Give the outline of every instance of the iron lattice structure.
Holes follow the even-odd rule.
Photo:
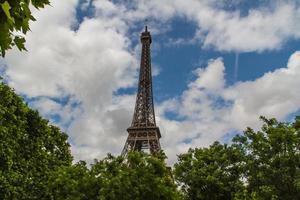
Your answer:
[[[149,150],[150,153],[153,154],[161,150],[159,139],[161,138],[160,130],[156,125],[154,108],[152,86],[151,61],[150,46],[152,41],[150,33],[145,26],[145,31],[141,35],[142,50],[141,57],[140,69],[138,90],[136,98],[136,102],[135,107],[133,118],[131,126],[127,129],[128,135],[125,145],[122,152],[123,157],[127,152],[132,151],[136,151]]]

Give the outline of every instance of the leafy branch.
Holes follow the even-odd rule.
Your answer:
[[[24,37],[29,30],[30,32],[29,22],[37,20],[32,16],[32,13],[30,9],[30,5],[33,5],[37,9],[44,8],[45,6],[50,4],[49,0],[8,0],[10,1],[4,0],[0,0],[0,54],[3,58],[5,55],[7,50],[11,49],[15,45],[21,51],[26,50],[25,45],[26,41]]]

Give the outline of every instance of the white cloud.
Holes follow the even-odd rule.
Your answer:
[[[249,9],[246,15],[237,9],[233,11],[224,9],[224,7],[236,6],[242,2],[233,0],[225,1],[204,0],[200,1],[196,0],[167,0],[163,1],[157,0],[137,0],[129,2],[116,3],[99,0],[94,1],[98,16],[105,16],[116,17],[125,21],[132,27],[137,23],[149,18],[152,33],[157,34],[171,30],[169,22],[177,17],[187,21],[186,23],[195,22],[197,27],[194,38],[178,38],[174,39],[170,38],[169,45],[172,40],[175,45],[197,43],[201,44],[205,48],[213,48],[219,51],[248,52],[256,51],[260,52],[268,50],[276,50],[281,48],[287,41],[300,38],[300,7],[296,2],[290,1],[272,1],[272,6],[270,3],[254,8]]]
[[[193,40],[180,38],[175,40],[177,44],[194,42],[198,42],[202,44],[205,49],[211,47],[217,50],[224,51],[244,52],[274,50],[281,48],[284,43],[288,40],[295,39],[299,39],[300,35],[300,26],[298,22],[300,21],[300,9],[298,3],[291,1],[272,1],[272,5],[268,4],[254,9],[250,9],[247,15],[243,16],[239,10],[229,11],[222,8],[224,2],[207,0],[200,1],[196,0],[173,0],[161,1],[157,0],[149,1],[143,1],[139,0],[132,3],[137,5],[126,16],[130,19],[143,19],[147,18],[154,19],[156,23],[165,22],[175,17],[179,17],[196,23],[198,27]],[[230,1],[226,3],[227,7],[229,3],[238,4],[238,2]]]
[[[204,88],[210,90],[218,90],[223,88],[225,84],[225,80],[223,75],[224,73],[225,68],[223,63],[221,59],[215,59],[217,60],[213,60],[207,64],[211,67],[203,69],[202,68],[198,68],[195,72],[198,77],[201,77],[201,79],[199,78],[194,82],[191,85],[190,83],[190,87]],[[213,77],[218,77],[218,79],[216,79]]]
[[[298,22],[300,18],[299,12],[300,10],[293,4],[283,3],[276,6],[275,10],[269,10],[265,8],[254,10],[250,10],[247,16],[242,17],[239,12],[230,13],[223,11],[212,10],[209,13],[201,12],[196,16],[200,27],[200,31],[204,31],[206,34],[204,38],[204,46],[212,46],[217,49],[223,51],[231,51],[242,52],[257,51],[272,50],[280,48],[288,39],[300,38],[300,27]]]
[[[18,92],[34,99],[31,105],[40,110],[46,117],[57,115],[61,117],[60,126],[71,123],[67,129],[72,145],[72,149],[76,159],[92,159],[102,157],[108,152],[118,153],[125,140],[126,134],[126,124],[129,124],[129,117],[133,106],[128,106],[128,101],[134,98],[130,96],[115,96],[114,93],[120,88],[132,86],[135,81],[135,73],[137,66],[135,56],[130,48],[130,42],[126,36],[126,25],[121,19],[101,17],[85,19],[75,32],[72,28],[76,23],[75,16],[76,1],[65,1],[53,0],[52,6],[34,14],[38,21],[31,25],[32,30],[27,37],[27,52],[10,51],[5,59],[9,66],[5,72],[9,79],[9,83]],[[65,104],[52,100],[69,96],[71,97]]]
[[[189,88],[183,93],[180,99],[166,101],[158,108],[160,116],[159,124],[162,128],[163,142],[167,153],[170,157],[172,163],[176,159],[175,155],[187,150],[189,147],[206,146],[217,140],[221,140],[228,133],[244,130],[247,126],[258,129],[260,125],[259,116],[274,117],[278,119],[283,120],[290,114],[300,109],[300,78],[300,52],[295,52],[290,58],[286,67],[280,68],[272,72],[267,73],[253,81],[239,82],[231,86],[224,85],[224,66],[221,59],[210,61],[205,69],[199,69],[196,80],[189,84]],[[173,112],[185,119],[180,121],[176,120],[170,120],[163,115],[168,112]]]
[[[282,120],[290,113],[299,109],[300,105],[300,100],[299,89],[300,79],[298,78],[300,74],[300,52],[295,52],[290,58],[287,64],[287,67],[278,69],[273,72],[266,73],[264,76],[253,81],[238,83],[224,91],[224,97],[228,100],[233,100],[234,98],[235,103],[233,107],[233,111],[230,117],[235,122],[238,128],[240,119],[248,119],[250,122],[251,116],[264,115],[268,117],[275,117]]]

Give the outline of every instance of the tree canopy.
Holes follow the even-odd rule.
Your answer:
[[[275,119],[268,119],[261,117],[264,123],[260,131],[255,131],[251,128],[247,128],[244,134],[235,136],[230,145],[217,142],[207,148],[201,148],[191,149],[186,153],[180,155],[174,171],[175,178],[180,185],[187,199],[196,200],[204,199],[211,200],[242,199],[261,200],[272,199],[293,200],[300,199],[300,117],[297,117],[293,123],[287,123],[279,122]]]
[[[0,83],[0,199],[22,199],[25,197],[28,199],[37,199],[42,198],[43,192],[47,190],[46,185],[48,181],[49,174],[53,171],[62,166],[70,166],[72,159],[67,141],[67,135],[54,126],[49,124],[49,122],[41,117],[38,112],[31,109],[23,102],[23,99],[16,95],[7,85]]]
[[[181,184],[182,190],[188,199],[194,200],[199,199],[212,199],[210,200],[219,199],[228,200],[233,199],[235,194],[243,189],[243,183],[241,179],[241,167],[242,163],[241,160],[242,156],[240,151],[229,146],[220,144],[219,142],[216,142],[208,148],[201,148],[191,149],[186,153],[179,156],[178,164],[176,162],[174,173],[177,180]]]
[[[63,200],[66,199],[79,199],[86,200],[90,199],[109,200],[142,200],[176,200],[183,199],[175,184],[171,175],[171,171],[165,166],[163,154],[152,156],[139,152],[130,152],[125,160],[121,156],[115,157],[109,154],[103,160],[96,160],[89,170],[84,162],[80,162],[72,166],[63,168],[52,176],[52,181],[49,181],[49,186],[53,199]]]
[[[26,50],[25,45],[25,40],[24,35],[30,30],[29,23],[31,21],[35,21],[35,19],[32,15],[30,8],[31,5],[38,9],[43,8],[45,6],[50,4],[49,0],[0,0],[0,56],[4,57],[7,50],[11,48],[16,45],[19,50]]]
[[[233,146],[242,150],[245,157],[246,166],[244,166],[243,175],[247,181],[246,182],[246,192],[248,198],[261,199],[280,199],[289,200],[300,199],[300,117],[296,117],[295,122],[291,123],[278,122],[276,119],[268,119],[261,117],[264,123],[260,131],[255,131],[249,127],[244,133],[244,135],[236,136],[233,140]]]

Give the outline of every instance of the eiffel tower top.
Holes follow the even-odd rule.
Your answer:
[[[134,114],[131,126],[131,128],[144,127],[156,127],[154,108],[153,99],[152,85],[151,64],[150,45],[152,41],[150,33],[145,25],[145,30],[140,37],[142,45],[142,49],[140,67],[139,81],[135,107]]]
[[[145,26],[145,30],[146,31],[142,32],[141,36],[141,40],[142,44],[144,42],[149,42],[151,45],[152,39],[150,33],[148,30],[147,26]]]

